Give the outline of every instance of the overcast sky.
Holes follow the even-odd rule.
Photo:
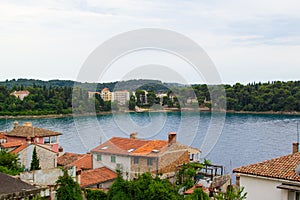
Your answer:
[[[213,61],[224,83],[233,83],[238,82],[245,83],[257,81],[288,80],[300,80],[300,2],[296,0],[275,0],[227,1],[195,1],[189,0],[175,1],[143,1],[139,0],[135,1],[93,0],[84,1],[76,0],[72,1],[54,0],[27,1],[17,0],[0,0],[0,80],[16,78],[30,78],[46,80],[55,79],[65,79],[76,80],[77,76],[82,65],[92,51],[104,42],[114,36],[127,31],[143,28],[158,28],[171,30],[182,34],[197,42],[206,52]],[[186,76],[192,82],[198,82],[192,71],[186,70]],[[107,76],[102,81],[117,80],[118,76]],[[120,71],[117,64],[115,70],[111,70],[113,74]],[[141,59],[141,53],[137,55]],[[121,65],[129,64],[125,62]]]

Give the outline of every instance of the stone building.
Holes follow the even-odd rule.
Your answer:
[[[146,140],[138,139],[136,133],[132,133],[129,138],[114,137],[97,147],[91,151],[93,159],[93,168],[106,167],[113,170],[118,169],[122,171],[125,178],[127,175],[131,178],[136,177],[139,173],[150,172],[153,174],[162,174],[166,176],[171,176],[175,174],[176,166],[193,161],[199,161],[200,157],[200,150],[187,146],[176,141],[176,132],[171,132],[168,136],[168,140]]]

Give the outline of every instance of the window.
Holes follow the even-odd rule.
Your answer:
[[[114,163],[116,162],[116,157],[115,156],[111,156],[111,162]]]
[[[48,137],[44,137],[44,144],[50,144],[50,138]]]
[[[299,192],[289,191],[288,196],[288,200],[300,200],[300,195],[299,197],[300,193]]]
[[[138,164],[139,162],[139,158],[138,157],[134,157],[134,164]]]
[[[102,159],[102,155],[101,154],[97,154],[97,161],[101,161]]]
[[[50,139],[51,143],[57,143],[56,136],[51,136]]]
[[[147,160],[147,164],[148,166],[152,166],[153,164],[153,159],[148,158]]]

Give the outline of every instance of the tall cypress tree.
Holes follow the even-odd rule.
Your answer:
[[[39,164],[39,160],[37,156],[36,147],[37,146],[35,146],[33,151],[31,164],[30,171],[35,170],[37,170],[41,169]]]

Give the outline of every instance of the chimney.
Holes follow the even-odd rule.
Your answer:
[[[137,133],[135,132],[136,133],[131,133],[130,135],[130,139],[137,139]]]
[[[14,121],[13,126],[14,124],[14,130],[18,125],[18,121]]]
[[[63,154],[63,147],[61,145],[58,150],[58,156],[62,156]]]
[[[168,135],[168,143],[171,144],[176,143],[176,132],[170,132]]]
[[[293,146],[293,153],[297,153],[298,152],[299,144],[298,142],[294,142],[292,146]]]
[[[32,127],[32,122],[25,122],[24,121],[23,126]]]

